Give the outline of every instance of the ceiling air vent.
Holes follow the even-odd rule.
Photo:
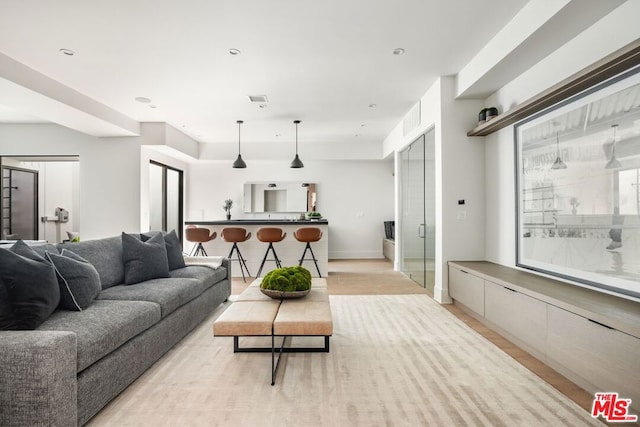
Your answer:
[[[266,95],[249,95],[248,97],[250,101],[250,102],[255,103],[262,103],[260,104],[268,103],[268,99]]]
[[[403,121],[403,135],[405,136],[413,130],[420,125],[421,117],[421,106],[420,101],[415,104],[405,117]]]

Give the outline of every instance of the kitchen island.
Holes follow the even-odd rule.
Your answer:
[[[228,256],[233,244],[221,240],[221,230],[226,227],[242,227],[252,234],[250,239],[238,244],[252,277],[256,275],[269,243],[260,242],[257,238],[257,231],[263,227],[279,227],[287,234],[281,242],[274,243],[275,250],[283,266],[290,266],[297,265],[305,247],[305,243],[299,242],[294,238],[294,231],[302,227],[316,227],[322,229],[323,235],[320,241],[311,243],[321,273],[324,278],[328,273],[328,223],[327,219],[311,220],[277,219],[251,219],[196,221],[185,221],[186,226],[192,225],[205,228],[217,232],[217,237],[213,240],[203,244],[208,256]],[[313,276],[317,278],[317,272],[308,250],[303,266],[309,270]],[[262,271],[262,276],[277,267],[270,253]],[[232,277],[242,277],[241,271],[236,261],[232,263]],[[184,250],[189,253],[194,244],[185,240]]]

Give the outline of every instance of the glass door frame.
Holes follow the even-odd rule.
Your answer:
[[[426,287],[426,247],[425,232],[426,216],[425,165],[426,143],[426,132],[416,138],[409,144],[403,150],[399,151],[401,172],[400,177],[400,207],[399,211],[401,218],[400,224],[401,244],[399,269],[410,278],[423,287]],[[408,198],[408,192],[411,178],[409,178],[411,161],[410,157],[411,149],[422,149],[422,153],[418,155],[418,159],[422,158],[421,169],[421,176],[419,180],[421,187],[417,189],[417,193],[422,192],[421,201],[416,206],[422,205],[421,214],[419,207],[417,215],[423,217],[415,224],[408,224],[406,208],[410,201]],[[417,255],[416,260],[422,259],[422,267],[420,273],[415,275],[415,269],[408,267],[407,258],[407,246],[409,243],[407,236],[415,234],[413,233],[417,233],[417,238],[420,239],[420,244],[415,245]],[[413,227],[417,224],[417,230]],[[409,159],[405,159],[405,154]],[[419,261],[415,261],[416,266]],[[413,239],[414,244],[417,241]]]

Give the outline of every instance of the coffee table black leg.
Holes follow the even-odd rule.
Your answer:
[[[272,346],[271,350],[272,354],[271,362],[272,368],[272,378],[271,383],[272,387],[275,383],[275,380],[280,362],[282,356],[285,343],[287,336],[284,336],[282,342],[281,346],[278,350],[278,357],[276,362],[275,357],[276,350],[275,345],[275,335],[272,334]]]

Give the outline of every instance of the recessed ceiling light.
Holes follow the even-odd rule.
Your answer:
[[[65,55],[70,56],[74,56],[75,52],[72,50],[64,48],[62,48],[58,50]]]
[[[369,108],[375,108],[378,106],[375,104],[369,104]]]
[[[397,48],[393,50],[393,54],[396,55],[403,55],[405,53],[405,49],[401,48]]]
[[[240,55],[241,53],[241,51],[237,49],[233,48],[232,48],[228,51],[230,55],[235,56]]]
[[[145,97],[137,97],[136,96],[135,101],[142,103],[149,103],[152,101],[149,98]]]

